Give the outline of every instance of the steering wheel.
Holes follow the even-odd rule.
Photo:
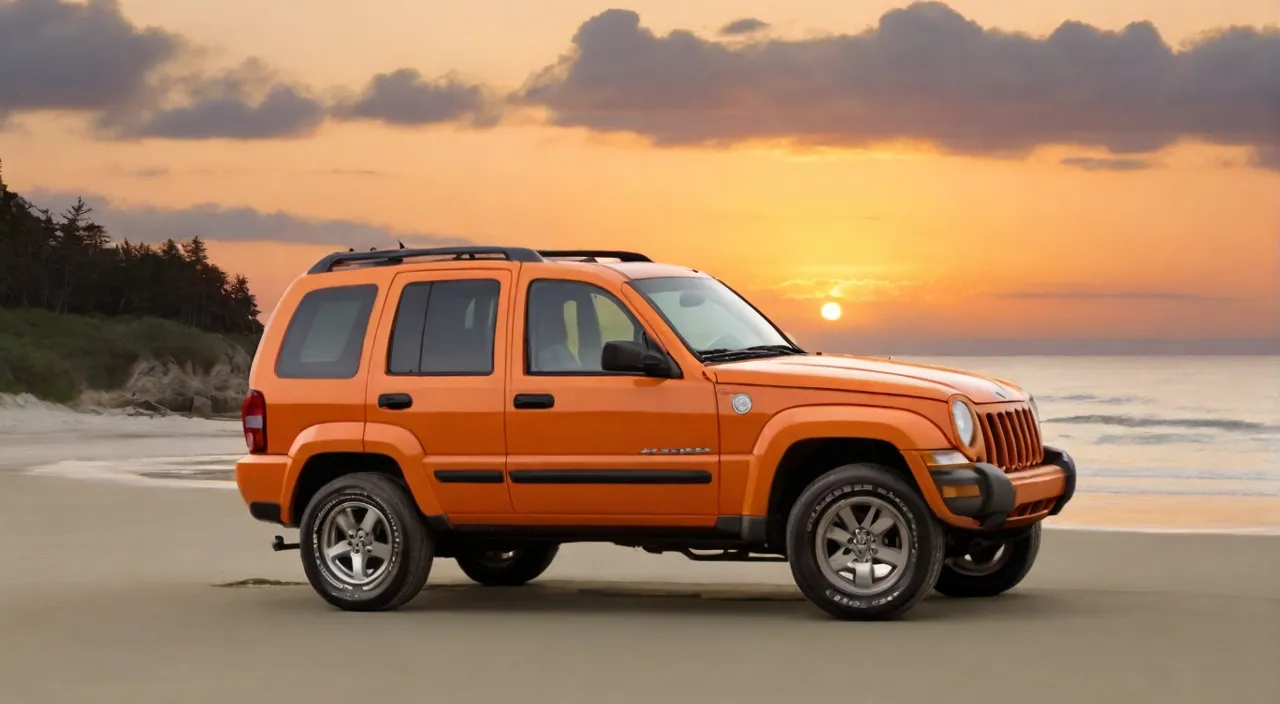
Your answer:
[[[740,349],[747,346],[737,338],[729,333],[715,339],[706,349]]]

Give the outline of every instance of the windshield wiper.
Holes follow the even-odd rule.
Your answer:
[[[776,352],[787,354],[807,354],[803,349],[790,345],[758,345],[745,348],[747,350],[756,350]]]
[[[738,359],[760,358],[783,355],[806,354],[803,350],[789,345],[757,345],[744,348],[731,349],[725,348],[718,348],[698,351],[699,357],[705,361],[728,361]]]

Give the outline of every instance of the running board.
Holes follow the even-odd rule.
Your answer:
[[[278,535],[274,537],[272,545],[272,550],[277,552],[287,550],[291,550],[300,549],[300,543],[285,543],[284,538]]]
[[[706,562],[787,562],[786,558],[782,556],[753,554],[748,550],[741,549],[727,550],[709,554],[701,553],[696,553],[692,550],[687,548],[681,548],[674,551],[693,561]],[[659,548],[649,547],[644,547],[644,551],[654,554],[662,554],[670,551]]]

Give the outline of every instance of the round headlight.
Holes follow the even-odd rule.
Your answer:
[[[966,404],[958,399],[951,403],[951,410],[954,422],[960,441],[967,447],[971,447],[974,443],[976,430],[973,416]]]

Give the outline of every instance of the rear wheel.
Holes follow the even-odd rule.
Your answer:
[[[958,555],[946,560],[935,588],[938,592],[951,597],[991,597],[1006,592],[1019,584],[1030,571],[1038,555],[1042,528],[1040,523],[1036,523],[1025,531],[1001,542],[992,542],[973,549],[968,554]]]
[[[300,528],[300,548],[304,570],[313,589],[330,604],[349,611],[373,611],[397,609],[421,592],[429,574],[434,553],[430,532],[407,489],[389,476],[373,473],[356,473],[337,478],[320,489],[303,513]]]
[[[808,599],[834,617],[850,620],[873,620],[899,617],[914,607],[932,590],[942,564],[944,541],[933,514],[917,491],[888,467],[872,464],[854,464],[836,468],[818,478],[803,492],[794,505],[787,526],[787,547],[789,560],[796,583]]]
[[[525,546],[509,550],[471,550],[460,552],[456,559],[461,570],[474,581],[485,586],[519,586],[527,583],[542,575],[550,565],[558,553],[559,544],[538,544]]]

